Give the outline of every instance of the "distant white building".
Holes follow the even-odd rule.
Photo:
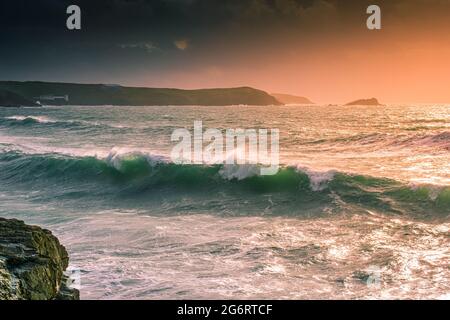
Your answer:
[[[62,100],[66,102],[69,102],[69,95],[65,95],[59,96],[50,94],[48,95],[44,95],[37,97],[34,98],[39,104],[51,101],[54,102],[60,101]]]

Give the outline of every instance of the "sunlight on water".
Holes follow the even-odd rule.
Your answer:
[[[0,110],[0,216],[14,217],[50,228],[69,249],[72,267],[81,269],[81,298],[123,299],[228,298],[349,299],[448,298],[450,290],[450,160],[450,105],[397,106],[379,107],[244,107],[55,107]],[[202,120],[205,128],[280,128],[280,148],[282,168],[276,176],[259,176],[250,169],[207,165],[189,166],[175,165],[168,160],[173,144],[169,137],[175,128],[192,128],[195,120]]]

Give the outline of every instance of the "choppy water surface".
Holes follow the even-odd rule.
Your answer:
[[[241,106],[219,107],[90,107],[0,108],[0,216],[14,217],[50,228],[70,251],[72,267],[81,269],[82,298],[115,299],[206,298],[365,299],[388,298],[450,298],[450,105],[393,105],[384,107],[327,107],[323,106],[249,107]],[[192,129],[195,120],[202,120],[205,128],[280,128],[280,147],[282,168],[276,176],[256,176],[252,168],[228,168],[205,165],[176,165],[166,160],[174,144],[170,140],[171,131],[178,128]]]

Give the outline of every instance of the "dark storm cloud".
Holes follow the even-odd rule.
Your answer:
[[[442,11],[449,8],[449,1],[429,0],[383,0],[379,1],[321,0],[95,0],[1,0],[0,5],[0,73],[1,78],[22,78],[39,77],[49,79],[57,75],[61,79],[61,71],[66,72],[68,80],[88,70],[90,80],[94,68],[103,78],[120,74],[125,70],[129,72],[144,68],[156,72],[188,63],[192,65],[201,64],[215,48],[226,49],[233,55],[247,47],[265,46],[269,42],[273,44],[292,35],[296,37],[317,35],[324,38],[331,38],[338,32],[350,34],[346,28],[365,29],[366,6],[373,3],[381,5],[387,16],[407,10],[413,16],[425,6],[437,8]],[[82,31],[67,31],[66,26],[66,7],[72,4],[78,4],[82,10]]]
[[[242,37],[246,28],[250,30],[248,36],[253,37],[253,30],[259,30],[261,26],[269,27],[268,22],[287,17],[295,18],[299,9],[310,7],[315,4],[313,0],[296,1],[258,0],[247,1],[237,0],[222,1],[218,0],[43,0],[34,1],[23,0],[3,0],[0,4],[0,39],[2,46],[0,53],[0,77],[27,78],[30,73],[45,78],[51,78],[50,73],[58,73],[63,70],[72,75],[85,70],[96,68],[108,74],[121,71],[125,60],[127,70],[145,67],[155,71],[182,63],[177,57],[178,51],[185,51],[192,46],[198,52],[184,53],[200,60],[199,54],[211,41],[215,42],[219,34],[223,42],[228,34],[227,46],[233,48],[245,41]],[[82,10],[82,31],[70,31],[66,29],[66,8],[72,4],[78,4]]]
[[[92,1],[88,0],[42,0],[38,1],[18,0],[5,0],[0,3],[0,27],[12,30],[26,30],[32,34],[44,31],[48,32],[63,33],[66,19],[65,10],[70,4],[77,4],[82,8],[83,18],[83,26],[89,34],[95,35],[109,31],[119,31],[120,35],[131,31],[156,33],[160,32],[193,31],[201,32],[209,28],[215,28],[238,21],[244,18],[249,18],[254,22],[271,17],[279,16],[283,18],[290,16],[295,17],[298,10],[302,8],[308,8],[314,4],[314,0],[291,1],[283,0],[253,0],[249,1],[235,0],[103,0]]]
[[[369,4],[376,3],[383,7],[388,12],[399,11],[404,7],[411,10],[418,6],[438,7],[448,6],[449,1],[435,0],[361,0],[357,1],[345,0],[154,0],[41,0],[34,1],[24,0],[2,0],[0,4],[0,23],[2,39],[32,42],[47,36],[64,38],[70,34],[65,28],[66,15],[65,10],[69,4],[77,4],[82,8],[83,20],[83,30],[77,34],[77,39],[81,40],[109,41],[113,39],[126,39],[147,40],[141,38],[153,36],[161,40],[168,36],[182,36],[187,33],[192,36],[209,34],[228,26],[236,26],[254,28],[271,28],[273,23],[314,28],[324,23],[330,16],[321,15],[321,11],[336,12],[337,16],[348,18],[354,15],[364,17],[366,8]],[[315,18],[311,23],[305,25],[304,20]],[[414,11],[407,13],[414,15]]]

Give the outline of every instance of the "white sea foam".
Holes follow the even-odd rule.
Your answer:
[[[413,183],[409,183],[408,186],[411,190],[416,191],[420,189],[425,188],[428,190],[428,198],[433,201],[436,201],[445,187],[446,186],[427,184]]]
[[[260,168],[258,165],[250,164],[240,165],[230,164],[228,165],[224,165],[219,172],[220,175],[225,179],[230,180],[235,179],[239,180],[243,180],[250,177],[260,175]]]
[[[134,150],[126,148],[113,148],[109,153],[104,159],[110,166],[120,171],[122,167],[124,161],[138,158],[145,159],[150,166],[154,166],[161,163],[169,163],[168,158],[161,155],[155,155],[150,153],[144,152],[138,150]]]
[[[309,168],[298,165],[296,169],[298,172],[302,172],[308,175],[310,182],[310,186],[313,191],[321,191],[327,188],[328,186],[328,182],[332,180],[333,180],[334,177],[336,173],[337,172],[333,170],[325,171],[316,171]]]

